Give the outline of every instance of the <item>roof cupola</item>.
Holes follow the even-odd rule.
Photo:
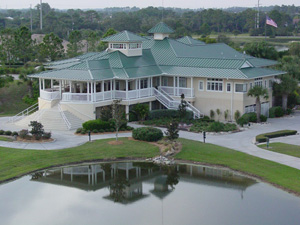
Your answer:
[[[153,34],[154,34],[154,40],[162,40],[167,37],[172,33],[174,33],[174,30],[167,25],[163,22],[161,22],[159,23],[149,30],[148,33]]]

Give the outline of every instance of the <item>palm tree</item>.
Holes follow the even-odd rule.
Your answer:
[[[287,108],[288,95],[292,93],[297,89],[298,83],[291,75],[285,74],[280,77],[281,82],[275,86],[275,88],[282,97],[282,107],[285,112]]]
[[[269,98],[268,91],[265,87],[264,89],[262,86],[255,85],[257,86],[252,87],[248,92],[248,96],[257,98],[256,99],[256,109],[257,117],[257,121],[260,122],[261,108],[260,96],[261,97],[265,98],[263,99],[267,99]]]

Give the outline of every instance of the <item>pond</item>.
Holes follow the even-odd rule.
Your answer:
[[[193,225],[197,224],[214,225],[243,225],[247,224],[280,225],[299,225],[300,219],[300,198],[267,184],[233,172],[229,170],[205,166],[183,164],[166,167],[160,167],[151,163],[139,162],[119,162],[117,163],[97,163],[49,169],[32,174],[11,182],[0,185],[0,207],[1,217],[0,224],[7,225],[66,225],[70,224],[135,225],[161,224],[168,225]]]

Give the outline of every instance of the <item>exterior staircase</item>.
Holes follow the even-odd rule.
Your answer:
[[[153,91],[154,95],[158,101],[162,104],[168,109],[173,109],[177,110],[180,104],[180,101],[176,100],[163,90],[161,88],[157,89],[154,88]],[[187,110],[192,111],[193,113],[194,118],[201,118],[205,115],[198,110],[198,109],[188,102],[187,103]]]
[[[49,109],[43,109],[39,110],[32,114],[24,117],[24,118],[19,120],[15,122],[15,125],[19,126],[23,128],[27,128],[30,123],[30,121],[37,121],[41,123],[46,131],[59,130],[63,131],[66,130],[73,130],[83,126],[81,125],[84,121],[80,119],[68,111],[62,111],[60,105],[58,104],[53,107]]]

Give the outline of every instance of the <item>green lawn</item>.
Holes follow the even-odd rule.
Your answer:
[[[106,143],[114,139],[104,140],[100,140],[85,144],[81,146],[63,150],[47,151],[27,150],[0,148],[0,181],[22,175],[32,171],[58,165],[93,160],[125,158],[146,158],[155,156],[159,154],[159,150],[156,146],[143,142],[133,141],[126,138],[119,139],[125,142],[123,145],[110,145]],[[209,164],[220,165],[244,172],[261,178],[269,182],[293,191],[300,194],[300,170],[296,169],[273,162],[248,155],[244,153],[218,146],[184,139],[180,139],[183,145],[182,151],[175,157],[178,159]]]
[[[12,139],[7,137],[0,136],[0,141],[5,141],[12,142]]]
[[[280,153],[285,154],[296,157],[300,157],[300,146],[296,145],[287,144],[283,143],[270,143],[269,148],[264,144],[264,145],[257,146],[267,150],[276,152]]]
[[[188,160],[197,162],[213,164],[225,166],[235,170],[238,170],[250,174],[257,176],[269,182],[280,186],[298,193],[300,195],[300,170],[295,169],[281,164],[248,155],[244,153],[218,146],[210,144],[204,144],[199,142],[182,139],[180,140],[183,144],[183,148],[181,152],[177,156],[176,154],[176,159]]]
[[[124,157],[133,158],[145,158],[152,157],[159,154],[159,150],[158,147],[144,142],[133,141],[123,138],[121,140],[125,143],[121,145],[111,145],[106,143],[114,139],[104,140],[100,140],[88,143],[77,147],[61,150],[27,150],[6,148],[0,147],[0,181],[1,181],[28,173],[32,171],[52,166],[83,161],[107,159],[126,158]]]

